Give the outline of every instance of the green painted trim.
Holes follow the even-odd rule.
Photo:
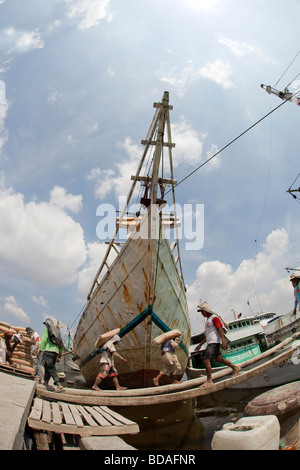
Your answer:
[[[148,305],[148,306],[143,312],[138,315],[130,322],[126,325],[120,330],[119,335],[122,338],[137,326],[143,321],[144,321],[147,316],[151,315],[154,323],[164,332],[171,331],[171,330],[155,313],[152,309],[152,305]],[[91,360],[99,354],[100,354],[100,349],[98,348],[92,351],[79,365],[80,368],[87,364]],[[179,345],[185,353],[188,358],[189,356],[188,351],[184,343],[180,341]]]

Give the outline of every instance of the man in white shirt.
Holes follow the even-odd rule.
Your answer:
[[[199,306],[198,305],[197,311],[201,313],[205,318],[207,318],[204,338],[195,349],[195,352],[199,350],[206,341],[207,345],[204,355],[204,361],[207,377],[207,381],[201,386],[208,386],[213,384],[212,375],[211,359],[214,357],[216,361],[232,368],[234,372],[234,376],[239,374],[241,368],[235,365],[228,360],[222,357],[220,351],[220,347],[226,350],[227,348],[227,342],[222,328],[223,326],[219,317],[214,313],[209,305],[205,302]]]

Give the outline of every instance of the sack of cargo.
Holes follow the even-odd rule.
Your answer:
[[[10,327],[5,327],[7,326],[0,325],[0,332],[4,332],[3,333],[13,336],[12,335],[17,333],[18,332],[14,329]]]
[[[10,324],[6,323],[7,322],[0,321],[0,327],[3,326],[7,328],[12,328]]]
[[[180,336],[182,334],[180,330],[176,329],[169,331],[162,334],[153,339],[153,341],[156,345],[160,345],[167,340],[175,338],[176,336]]]
[[[120,333],[120,328],[118,328],[113,330],[112,330],[102,334],[98,337],[94,345],[95,349],[98,348],[110,339],[115,335],[118,335],[119,331]]]

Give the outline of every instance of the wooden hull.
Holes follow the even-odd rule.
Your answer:
[[[99,371],[99,356],[94,348],[95,341],[100,334],[119,327],[122,342],[117,344],[117,350],[128,362],[124,363],[116,357],[115,362],[121,384],[136,387],[153,385],[153,378],[161,368],[161,359],[160,348],[151,341],[162,332],[177,329],[182,330],[181,345],[177,350],[177,355],[184,373],[187,364],[190,339],[190,324],[184,285],[178,273],[174,258],[162,227],[159,228],[159,216],[156,206],[151,206],[140,221],[138,229],[128,240],[95,290],[84,311],[78,325],[74,338],[74,351],[79,358],[81,371],[87,383],[92,384]]]
[[[283,315],[271,322],[264,326],[264,332],[267,338],[268,342],[271,347],[281,341],[295,333],[300,330],[300,312],[297,310],[296,314],[290,313]]]
[[[298,364],[299,360],[295,357],[287,360],[279,364],[275,364],[271,367],[263,371],[263,373],[259,374],[232,386],[232,388],[241,389],[269,388],[300,380],[300,372]],[[191,367],[188,367],[186,372],[189,379],[194,379],[206,375],[205,369],[199,369]],[[253,361],[258,364],[263,364],[271,354],[273,349],[277,348],[274,347],[266,352],[255,356],[252,360]],[[217,373],[227,369],[224,367],[213,367],[213,373]],[[298,340],[292,344],[292,347],[299,348],[300,343]],[[244,363],[242,362],[238,364],[240,367],[244,367]],[[279,343],[277,347],[281,347]]]
[[[206,376],[200,377],[175,384],[131,390],[101,390],[97,391],[77,389],[67,389],[62,393],[58,393],[54,391],[50,391],[43,385],[37,385],[37,392],[40,397],[45,398],[53,399],[86,405],[125,406],[137,406],[165,404],[178,401],[187,400],[221,391],[239,384],[259,375],[267,371],[272,368],[284,363],[293,357],[297,356],[299,348],[298,343],[293,341],[299,338],[300,334],[296,334],[261,355],[261,360],[257,360],[257,356],[241,364],[243,369],[243,373],[233,377],[231,368],[226,368],[212,374],[213,385],[202,387],[206,380]]]
[[[246,389],[267,388],[274,387],[300,380],[300,372],[299,367],[294,364],[292,360],[287,360],[287,361],[268,370],[259,375],[248,380],[244,382],[233,386],[233,388],[242,389]]]

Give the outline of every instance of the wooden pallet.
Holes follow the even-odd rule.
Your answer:
[[[35,373],[27,371],[23,369],[19,366],[18,368],[16,365],[5,363],[7,364],[0,364],[0,371],[1,371],[12,374],[17,375],[28,378],[34,379],[36,375]]]
[[[95,406],[79,405],[63,402],[52,402],[39,398],[35,398],[28,420],[28,424],[33,430],[52,432],[60,434],[67,434],[78,435],[86,437],[91,436],[104,436],[111,435],[134,434],[139,432],[139,425],[104,406]]]

